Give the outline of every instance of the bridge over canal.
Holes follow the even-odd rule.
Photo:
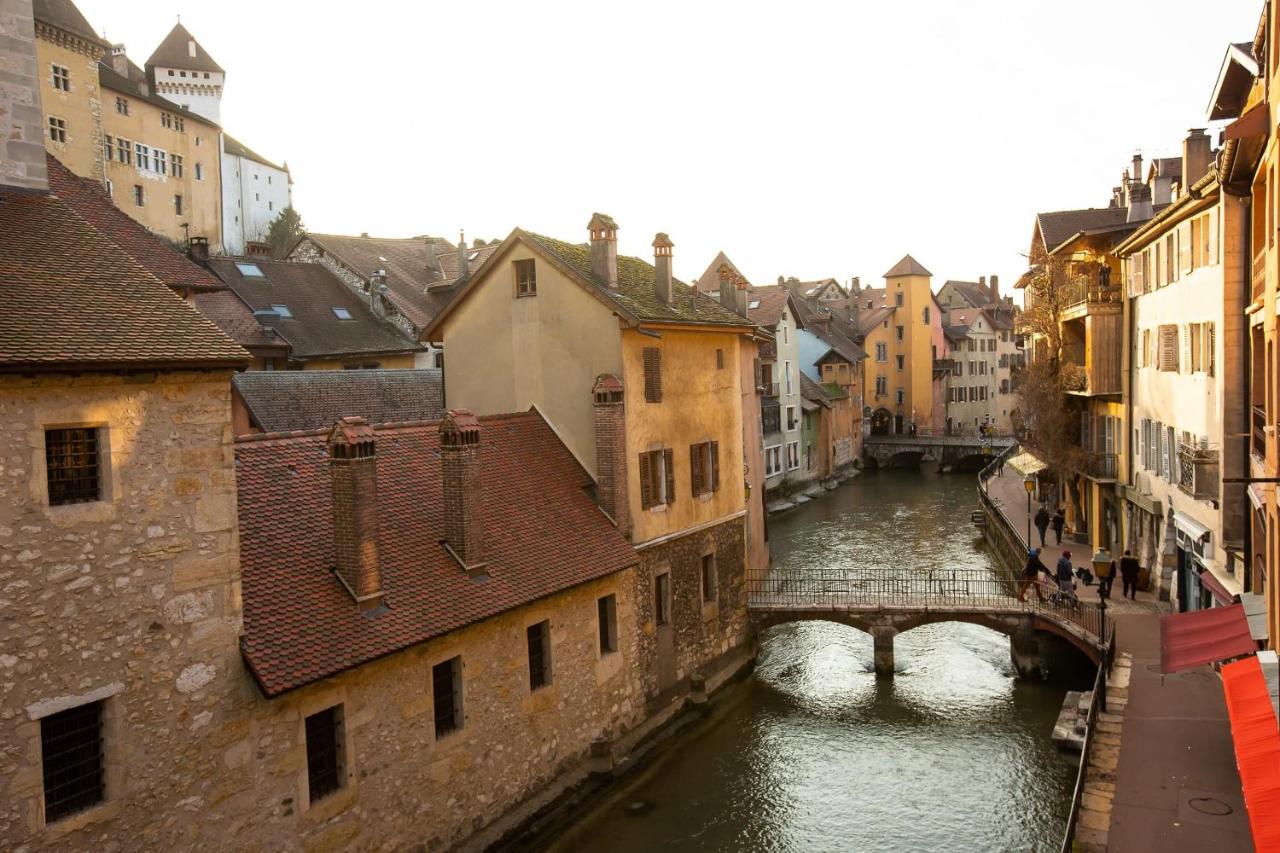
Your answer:
[[[1001,577],[982,571],[956,571],[910,574],[906,571],[831,571],[818,575],[808,572],[787,572],[774,569],[748,578],[748,612],[757,631],[785,622],[821,620],[845,624],[873,635],[875,672],[879,675],[892,675],[894,668],[893,640],[896,635],[926,624],[959,621],[982,625],[1009,636],[1013,666],[1021,677],[1045,672],[1045,637],[1060,637],[1097,665],[1103,658],[1101,638],[1106,627],[1104,614],[1095,604],[1039,601],[1032,590],[1024,603],[1017,600],[1017,578]]]
[[[921,429],[917,434],[872,434],[864,437],[863,454],[864,460],[875,463],[879,467],[912,467],[923,461],[937,462],[942,469],[968,468],[976,470],[984,466],[1003,450],[1015,444],[1013,436],[989,436],[944,434]]]

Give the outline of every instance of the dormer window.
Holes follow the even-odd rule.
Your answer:
[[[239,273],[246,278],[263,278],[265,277],[259,266],[253,263],[240,262],[236,262],[235,265]]]
[[[536,280],[536,269],[535,260],[531,259],[513,261],[515,280],[515,294],[517,298],[536,296],[537,285]]]

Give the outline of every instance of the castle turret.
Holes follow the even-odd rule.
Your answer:
[[[182,24],[178,22],[146,61],[145,69],[152,91],[215,123],[220,124],[220,101],[225,80],[225,72]]]

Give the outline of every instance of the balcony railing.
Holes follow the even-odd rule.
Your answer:
[[[761,408],[762,428],[763,434],[781,433],[781,409],[776,400],[766,400],[762,402]]]
[[[1252,410],[1252,452],[1260,458],[1266,458],[1266,413],[1264,408],[1256,406]]]
[[[1060,292],[1061,304],[1064,310],[1083,304],[1119,304],[1122,300],[1121,288],[1117,285],[1101,283],[1098,275],[1080,275],[1069,278],[1062,286]]]
[[[1181,491],[1199,500],[1215,500],[1219,497],[1220,474],[1218,451],[1195,445],[1180,444],[1178,449],[1179,467],[1179,487]]]
[[[1118,455],[1113,453],[1097,453],[1090,461],[1087,468],[1088,477],[1097,480],[1116,480],[1118,475]]]
[[[765,381],[763,384],[763,389],[762,396],[776,398],[780,396],[780,384],[777,382],[771,382]]]
[[[1265,249],[1254,256],[1252,264],[1252,296],[1254,300],[1260,299],[1264,296],[1265,286],[1266,258]]]

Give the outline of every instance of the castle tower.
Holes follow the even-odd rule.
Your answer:
[[[220,103],[226,74],[182,24],[178,22],[145,63],[145,70],[154,92],[220,125]]]

